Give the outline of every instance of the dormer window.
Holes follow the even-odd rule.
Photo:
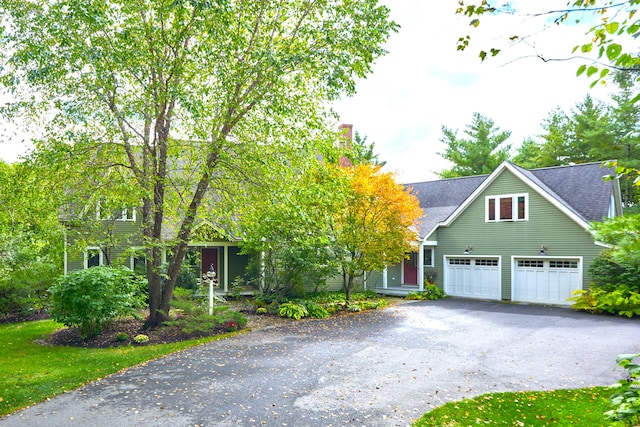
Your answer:
[[[490,222],[515,221],[524,221],[528,220],[528,194],[516,194],[513,195],[489,196],[485,198],[486,203],[485,216],[485,221]]]

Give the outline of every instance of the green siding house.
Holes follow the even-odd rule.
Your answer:
[[[589,230],[589,223],[622,214],[622,206],[619,185],[613,171],[595,163],[527,170],[506,162],[489,175],[468,177],[410,184],[424,211],[417,252],[402,264],[388,267],[384,272],[369,275],[367,286],[383,294],[401,295],[423,289],[424,277],[435,272],[436,282],[448,295],[491,300],[561,305],[568,305],[572,291],[586,288],[590,285],[589,264],[606,247],[595,239]]]
[[[69,222],[66,235],[64,261],[64,273],[71,271],[104,265],[124,265],[134,270],[143,269],[145,265],[145,258],[143,250],[142,231],[140,218],[136,216],[136,209],[130,209],[109,217],[91,221],[92,226],[74,226],[72,221],[63,219],[64,222]],[[231,294],[235,278],[243,275],[249,262],[249,257],[240,253],[237,239],[225,237],[227,234],[207,220],[200,220],[194,229],[188,251],[187,258],[194,263],[192,273],[194,277],[202,278],[203,285],[207,283],[206,274],[213,264],[217,282],[217,293]],[[254,289],[247,288],[241,294],[254,294]],[[171,238],[170,231],[164,230],[163,233],[167,239]],[[166,260],[171,254],[163,254]]]

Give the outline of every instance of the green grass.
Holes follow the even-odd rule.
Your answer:
[[[58,323],[48,320],[42,321],[0,325],[0,416],[6,415],[19,409],[42,401],[50,397],[76,388],[90,382],[138,364],[187,348],[227,336],[223,335],[169,344],[144,346],[132,346],[107,349],[94,349],[58,346],[54,347],[38,344],[36,340],[45,337],[61,327]]]
[[[623,423],[613,423],[607,420],[603,413],[610,409],[609,396],[612,392],[605,387],[596,387],[571,390],[561,390],[538,392],[511,392],[487,394],[457,402],[449,402],[425,414],[412,425],[416,427],[510,426],[623,426]]]

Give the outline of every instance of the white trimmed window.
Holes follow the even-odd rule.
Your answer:
[[[434,266],[433,261],[433,248],[424,248],[423,251],[423,257],[424,255],[423,262],[425,267],[432,267]]]
[[[90,268],[104,265],[104,259],[102,251],[97,247],[87,247],[84,253],[84,268],[86,269]]]
[[[130,221],[135,222],[136,220],[136,211],[135,207],[130,209],[124,209],[120,212],[116,214],[116,218],[114,218],[118,221]]]
[[[515,221],[524,221],[528,220],[528,194],[515,194],[513,195],[489,196],[485,197],[485,221],[488,222]]]

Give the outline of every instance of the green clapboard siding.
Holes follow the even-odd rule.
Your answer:
[[[462,255],[467,244],[472,247],[471,256],[501,256],[502,298],[506,300],[511,299],[511,256],[528,256],[537,258],[541,245],[547,246],[547,257],[552,258],[558,256],[583,256],[583,288],[589,287],[590,279],[587,269],[593,259],[600,253],[603,248],[595,244],[592,236],[574,221],[535,191],[507,170],[498,177],[448,227],[439,227],[437,235],[438,245],[435,249],[435,261],[439,285],[443,286],[444,255]],[[500,222],[485,222],[485,196],[528,193],[528,202],[529,212],[528,221]]]

